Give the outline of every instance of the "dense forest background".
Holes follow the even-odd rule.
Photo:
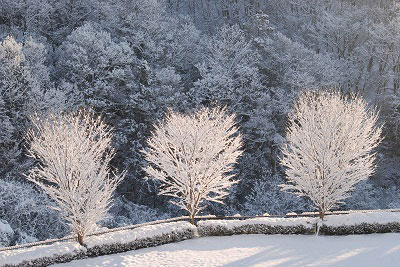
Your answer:
[[[27,181],[24,176],[36,162],[26,156],[25,132],[30,126],[29,117],[33,112],[44,113],[91,107],[115,128],[114,145],[118,152],[112,166],[119,170],[127,170],[127,176],[118,190],[110,218],[102,223],[108,227],[113,227],[183,214],[180,210],[168,202],[168,198],[157,195],[157,182],[144,179],[142,150],[155,122],[162,117],[167,108],[182,112],[186,112],[215,103],[225,105],[238,116],[238,123],[245,140],[245,152],[237,167],[237,177],[240,181],[223,204],[211,204],[203,213],[220,214],[277,214],[311,209],[307,201],[279,191],[278,185],[285,181],[277,161],[280,145],[283,141],[287,115],[294,99],[301,90],[337,87],[345,93],[358,93],[380,109],[380,119],[384,126],[385,139],[378,152],[378,170],[371,179],[360,184],[353,196],[342,205],[342,209],[400,208],[400,2],[393,0],[97,0],[0,0],[0,222],[9,224],[15,232],[14,244],[66,235],[68,229],[57,213],[49,208],[53,204],[44,193]]]

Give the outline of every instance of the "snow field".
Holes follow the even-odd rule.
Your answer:
[[[105,266],[109,267],[120,266],[139,266],[143,267],[150,266],[154,267],[161,266],[260,266],[356,266],[399,266],[400,260],[400,234],[392,233],[388,234],[355,235],[345,236],[284,235],[243,235],[224,237],[206,237],[170,244],[112,255],[98,257],[57,265],[57,267],[73,267],[78,266],[82,267]]]

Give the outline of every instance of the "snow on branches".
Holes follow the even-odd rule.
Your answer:
[[[228,195],[228,189],[238,181],[232,181],[234,166],[238,158],[242,153],[242,139],[235,124],[235,115],[227,115],[226,109],[214,108],[203,108],[192,114],[186,115],[169,111],[164,120],[155,125],[153,134],[148,140],[148,149],[143,151],[146,160],[151,164],[144,169],[150,176],[159,180],[163,184],[160,194],[178,198],[173,203],[189,212],[192,224],[194,221],[194,217],[203,207],[204,200],[222,203],[222,198]]]
[[[360,181],[367,179],[375,170],[375,153],[370,152],[381,142],[381,127],[376,126],[378,115],[375,110],[368,109],[366,102],[358,96],[346,97],[336,92],[305,92],[300,96],[289,117],[289,125],[287,129],[287,141],[282,150],[281,164],[285,168],[288,184],[282,185],[282,189],[293,193],[299,196],[308,196],[319,210],[321,219],[325,213],[343,200],[350,196],[350,192],[354,189],[354,185]]]
[[[111,147],[112,129],[91,111],[78,111],[80,112],[55,115],[51,115],[44,119],[36,118],[31,119],[34,126],[28,133],[27,138],[30,144],[29,151],[30,155],[41,163],[33,168],[27,177],[27,179],[39,185],[57,204],[63,216],[70,225],[72,231],[78,235],[78,241],[82,246],[85,235],[95,230],[97,222],[107,217],[107,212],[111,204],[113,192],[125,175],[110,174],[110,162],[116,152]]]

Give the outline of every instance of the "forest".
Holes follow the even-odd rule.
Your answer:
[[[236,114],[236,122],[243,138],[244,150],[235,169],[235,182],[223,204],[210,202],[201,214],[230,215],[280,214],[313,210],[310,201],[282,191],[278,186],[286,181],[279,162],[290,110],[294,101],[302,90],[320,90],[335,88],[345,94],[356,94],[363,97],[371,107],[377,107],[384,139],[377,148],[377,169],[371,178],[358,184],[354,193],[337,209],[375,209],[400,208],[400,8],[399,0],[98,0],[0,0],[0,223],[10,225],[15,234],[9,245],[65,236],[69,228],[58,212],[48,207],[55,204],[39,187],[25,177],[38,162],[27,153],[26,133],[32,127],[31,114],[47,114],[91,108],[113,128],[115,156],[110,162],[115,171],[125,171],[125,176],[116,190],[109,218],[101,222],[109,228],[182,215],[184,211],[169,202],[171,197],[159,195],[159,181],[146,179],[144,149],[155,124],[170,110],[184,114],[216,104],[226,106],[227,112]]]

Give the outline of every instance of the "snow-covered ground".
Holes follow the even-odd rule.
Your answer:
[[[90,266],[130,266],[138,264],[142,266],[166,265],[171,266],[189,265],[196,266],[203,264],[208,266],[216,265],[235,264],[243,261],[245,265],[253,264],[247,260],[259,259],[263,264],[271,265],[270,260],[281,261],[285,264],[294,264],[307,265],[327,263],[332,263],[352,261],[364,263],[365,259],[371,258],[367,263],[374,260],[378,263],[386,260],[390,261],[397,260],[395,266],[400,266],[400,258],[394,260],[393,257],[400,257],[400,234],[339,236],[312,236],[317,218],[304,217],[286,218],[265,217],[242,220],[210,220],[198,222],[198,233],[204,237],[190,241],[149,249],[142,249],[124,254],[113,255],[76,262],[65,266],[81,266],[88,262]],[[20,264],[43,265],[96,255],[103,255],[166,243],[192,238],[197,228],[186,221],[172,222],[168,220],[160,224],[144,225],[134,229],[126,229],[89,237],[85,241],[87,247],[82,247],[75,240],[11,250],[0,251],[0,266],[4,264]],[[327,216],[321,232],[340,234],[362,232],[399,231],[400,217],[400,212],[385,212],[363,213],[357,213]],[[265,235],[252,236],[240,235],[229,237],[205,237],[206,236],[244,233],[307,233],[312,235]],[[163,262],[163,258],[168,262]]]
[[[149,238],[159,237],[163,235],[173,235],[176,233],[183,233],[186,231],[191,231],[196,228],[188,222],[170,222],[162,224],[144,226],[134,229],[120,231],[103,234],[99,236],[95,236],[87,237],[85,241],[87,248],[81,246],[75,241],[59,242],[48,245],[35,246],[27,248],[12,250],[0,251],[0,266],[7,264],[13,265],[20,264],[24,261],[30,261],[47,257],[54,257],[62,255],[73,255],[78,254],[92,248],[115,244],[120,245],[127,244]]]
[[[83,260],[75,261],[69,263],[56,265],[58,267],[93,266],[220,266],[320,266],[328,265],[333,266],[400,266],[400,234],[391,233],[389,234],[355,235],[345,236],[318,236],[296,235],[242,235],[223,237],[205,237],[161,246]]]

